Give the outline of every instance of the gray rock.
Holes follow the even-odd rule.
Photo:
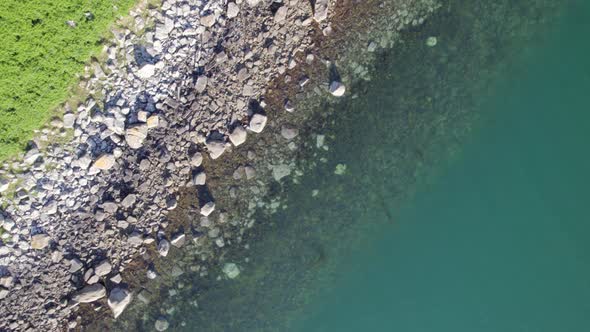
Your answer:
[[[0,300],[1,300],[5,298],[9,295],[9,291],[4,289],[0,289]]]
[[[155,325],[155,329],[160,332],[162,331],[166,331],[169,327],[169,322],[164,317],[160,317],[156,320]]]
[[[132,299],[132,293],[125,289],[119,287],[115,287],[110,293],[108,300],[108,304],[112,311],[115,319],[119,317],[124,310],[130,303]]]
[[[256,175],[256,171],[253,167],[249,166],[245,166],[244,169],[247,180],[253,179]]]
[[[118,284],[122,282],[122,278],[121,274],[118,274],[110,278],[110,281],[116,284]]]
[[[110,273],[112,269],[112,267],[108,260],[105,260],[101,262],[95,267],[95,274],[100,277],[104,276]]]
[[[75,302],[84,303],[88,303],[96,301],[106,296],[106,290],[104,286],[100,284],[90,285],[85,287],[81,290],[74,294],[72,298]]]
[[[14,278],[11,276],[4,276],[0,277],[0,286],[1,286],[8,289],[12,288],[12,287],[14,283]]]
[[[204,92],[207,86],[208,79],[207,76],[200,76],[197,80],[195,85],[195,89],[197,93],[201,93]]]
[[[206,27],[211,27],[216,23],[216,19],[215,14],[211,13],[201,17],[200,20],[201,25],[205,26]]]
[[[287,100],[285,103],[284,107],[287,112],[292,113],[292,112],[296,110],[295,109],[292,103],[290,102],[292,101]]]
[[[206,146],[212,159],[216,159],[220,157],[225,151],[226,147],[225,142],[217,140],[211,140],[206,143]]]
[[[249,125],[249,129],[254,132],[257,133],[263,132],[262,131],[266,125],[267,121],[267,117],[265,115],[257,113],[253,115],[250,121]]]
[[[92,166],[93,167],[97,169],[104,170],[108,170],[113,167],[115,163],[115,159],[114,155],[110,154],[104,154],[100,156],[94,161],[94,162]]]
[[[288,9],[286,5],[282,6],[276,11],[274,18],[275,23],[279,23],[283,22],[286,18],[288,13]]]
[[[236,3],[232,2],[229,2],[227,8],[227,18],[231,19],[237,16],[239,12],[239,7]]]
[[[289,165],[284,164],[281,164],[277,165],[273,165],[272,168],[272,173],[273,177],[276,181],[280,181],[283,178],[291,174],[291,169]]]
[[[142,147],[144,141],[147,137],[148,128],[146,124],[141,124],[132,127],[126,130],[125,135],[125,139],[128,145],[133,149],[137,149]]]
[[[46,234],[37,234],[32,236],[31,241],[31,248],[34,249],[38,250],[46,248],[50,243],[51,238]]]
[[[75,259],[70,260],[70,267],[69,271],[70,273],[74,273],[80,270],[83,266],[83,263],[77,258],[73,258]]]
[[[135,203],[137,198],[135,194],[129,194],[121,201],[121,205],[126,208],[128,208],[134,205]]]
[[[234,129],[229,136],[230,141],[236,146],[238,146],[242,144],[246,141],[247,136],[247,132],[241,125],[237,125]]]
[[[74,127],[74,123],[76,118],[74,114],[70,113],[66,113],[68,114],[64,114],[63,119],[63,127],[66,128],[72,128]]]

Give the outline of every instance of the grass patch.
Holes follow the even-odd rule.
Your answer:
[[[92,56],[98,55],[111,24],[118,18],[127,13],[136,0],[0,0],[0,162],[21,152],[35,130],[43,126],[54,113],[52,112],[68,97],[68,89],[77,83],[78,75]],[[68,21],[75,22],[75,27],[68,25]]]

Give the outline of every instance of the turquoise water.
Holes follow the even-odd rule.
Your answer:
[[[590,129],[590,109],[588,98],[590,75],[590,42],[585,38],[590,32],[590,4],[580,2],[570,4],[566,13],[544,36],[544,40],[525,52],[512,69],[501,74],[480,105],[486,114],[459,156],[429,185],[422,186],[408,205],[401,210],[393,227],[383,227],[373,234],[372,242],[356,248],[354,254],[338,270],[335,284],[328,290],[318,292],[309,306],[293,325],[292,331],[505,331],[590,331],[590,221],[588,217],[590,178],[590,156],[588,152]]]

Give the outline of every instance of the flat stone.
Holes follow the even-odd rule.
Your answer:
[[[114,155],[110,154],[103,154],[96,159],[92,166],[93,167],[97,169],[104,170],[108,170],[113,167],[115,163],[115,159]]]
[[[340,82],[336,81],[334,81],[330,84],[329,89],[330,93],[334,96],[339,97],[343,96],[346,91],[346,87]]]
[[[266,125],[267,121],[267,117],[263,114],[255,113],[250,120],[249,125],[249,129],[254,132],[257,133],[263,132],[262,131]]]
[[[1,300],[5,298],[9,295],[9,291],[4,289],[0,289],[0,300]]]
[[[200,76],[197,80],[195,85],[195,89],[197,93],[201,93],[204,92],[207,86],[208,80],[207,76]]]
[[[239,12],[239,7],[236,3],[232,2],[229,2],[227,8],[227,18],[233,18],[237,16]]]
[[[215,14],[211,13],[201,17],[200,20],[201,25],[205,26],[206,27],[211,27],[215,24],[216,20]]]
[[[124,310],[130,303],[132,299],[132,293],[125,289],[119,287],[115,287],[110,293],[108,300],[108,304],[112,311],[115,319],[119,317]]]
[[[148,129],[157,128],[159,125],[159,116],[157,115],[153,115],[149,117],[148,117],[146,121],[146,124]]]
[[[176,247],[179,248],[183,246],[185,244],[186,236],[184,233],[178,233],[180,234],[176,234],[171,240],[171,244]]]
[[[216,140],[211,140],[206,143],[206,146],[209,152],[209,154],[212,159],[216,159],[220,157],[225,151],[226,147],[225,142]]]
[[[142,79],[147,79],[152,77],[155,73],[155,65],[151,64],[146,64],[137,72],[137,76]]]
[[[240,125],[236,126],[229,136],[229,138],[233,145],[238,146],[242,144],[246,141],[247,135],[247,131]]]
[[[34,249],[38,250],[46,248],[49,244],[51,239],[47,234],[37,234],[32,236],[31,241],[31,248]]]
[[[137,199],[137,196],[134,194],[129,194],[121,201],[121,205],[125,208],[128,208],[134,205]]]
[[[233,279],[234,279],[239,276],[240,272],[240,271],[238,267],[235,263],[225,263],[222,270],[223,272],[228,278]]]
[[[112,267],[108,260],[105,260],[101,262],[95,267],[95,274],[99,276],[100,277],[104,276],[111,272],[112,268]]]
[[[70,260],[70,273],[74,273],[78,271],[83,267],[83,263],[77,258],[75,258]]]
[[[276,181],[280,181],[283,178],[291,174],[291,169],[288,165],[284,164],[281,164],[277,165],[273,165],[272,168],[272,173],[273,177]]]
[[[193,176],[193,184],[199,186],[205,185],[206,181],[206,173],[204,172],[199,172]]]
[[[142,147],[144,141],[147,137],[148,126],[145,124],[141,124],[132,127],[126,130],[125,135],[125,139],[128,145],[133,149],[137,149]]]
[[[76,293],[71,299],[75,301],[81,303],[90,303],[98,300],[106,296],[106,290],[104,286],[100,284],[94,284],[85,287],[81,290]]]
[[[110,281],[116,284],[118,284],[122,282],[122,278],[121,274],[118,274],[110,278]]]
[[[277,23],[281,23],[281,22],[285,21],[286,18],[288,13],[288,9],[287,6],[281,6],[276,12],[274,17],[274,21]]]
[[[208,202],[202,207],[200,211],[201,215],[205,216],[209,216],[215,209],[215,203],[213,202]]]

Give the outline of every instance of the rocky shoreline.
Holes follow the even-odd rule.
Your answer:
[[[116,318],[130,305],[141,305],[157,294],[140,285],[165,274],[179,277],[186,267],[162,265],[168,253],[182,247],[205,262],[219,262],[225,248],[241,242],[242,235],[254,225],[256,209],[280,209],[280,201],[267,204],[256,200],[270,190],[272,184],[300,174],[296,168],[298,125],[308,119],[304,114],[297,115],[298,104],[317,96],[343,96],[351,79],[367,78],[365,66],[357,62],[378,47],[391,47],[392,35],[408,25],[419,25],[437,6],[434,1],[393,1],[380,8],[377,2],[363,4],[316,1],[313,7],[306,1],[272,2],[249,0],[242,2],[164,1],[161,6],[147,6],[131,14],[133,24],[127,29],[114,31],[115,40],[106,49],[106,60],[90,67],[86,89],[91,96],[73,111],[67,110],[62,120],[53,120],[50,129],[43,130],[20,162],[4,166],[2,188],[2,243],[0,257],[2,330],[79,329],[94,324],[79,313],[91,312]],[[383,40],[354,41],[361,56],[351,56],[346,64],[337,63],[333,44],[352,37],[346,15],[354,6],[398,14],[382,26],[377,19],[366,26],[382,33]],[[225,261],[220,270],[228,279],[239,275],[239,265]],[[207,264],[191,267],[192,272],[209,273]],[[159,331],[169,324],[164,317],[153,323]],[[65,137],[66,144],[50,144],[55,136]],[[242,187],[231,184],[243,180],[255,184]],[[370,9],[359,14],[370,16]],[[239,197],[238,203],[227,201]]]

